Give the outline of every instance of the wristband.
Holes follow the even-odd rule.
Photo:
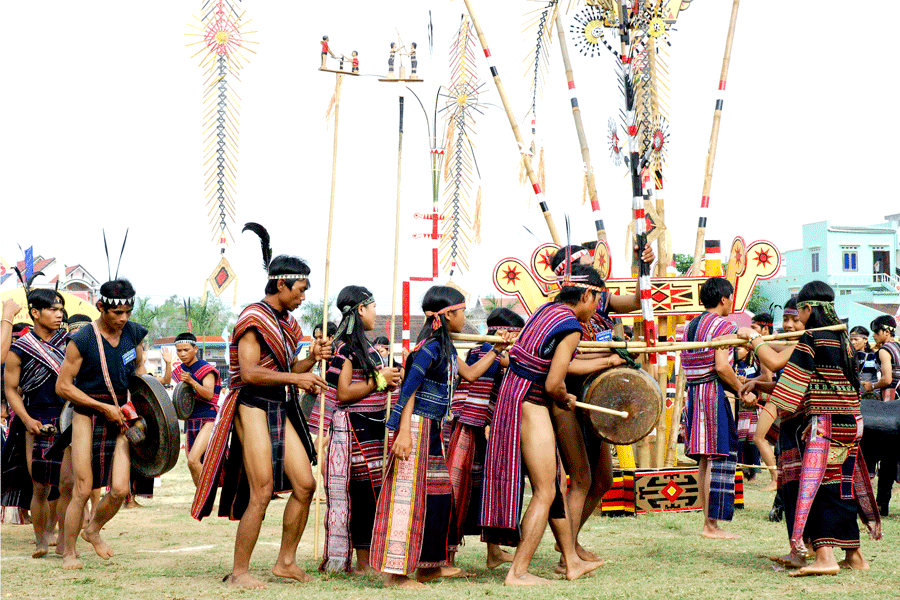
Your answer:
[[[7,322],[11,324],[9,325],[13,325],[13,324],[12,320],[7,318],[2,318],[4,319],[0,319],[0,322]]]

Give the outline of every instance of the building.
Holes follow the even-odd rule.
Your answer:
[[[34,282],[34,287],[45,288],[52,288],[57,287],[61,291],[69,293],[87,302],[92,305],[96,303],[99,290],[102,283],[94,277],[81,265],[68,266],[59,264],[55,257],[45,258],[39,255],[33,258],[33,273],[44,272],[44,277],[37,278]],[[17,262],[16,267],[24,274],[26,266],[24,260]],[[17,280],[16,285],[22,285]]]
[[[760,282],[760,291],[778,307],[799,291],[808,281],[820,280],[829,284],[835,291],[835,309],[840,318],[847,319],[851,326],[862,325],[868,328],[871,321],[878,316],[885,314],[895,315],[900,301],[900,243],[898,233],[900,214],[885,216],[886,223],[863,227],[835,225],[828,221],[803,225],[803,248],[782,253],[785,270],[781,276]],[[782,314],[779,307],[773,313],[777,321]]]

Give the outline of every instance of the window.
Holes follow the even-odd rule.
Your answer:
[[[816,249],[811,251],[811,272],[815,273],[819,271],[819,253],[818,249]]]
[[[857,251],[844,249],[842,252],[842,263],[844,271],[857,271]]]
[[[839,291],[839,295],[850,295],[852,292],[852,290],[846,289],[842,289]]]

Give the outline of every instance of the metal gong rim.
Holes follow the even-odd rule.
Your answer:
[[[614,444],[621,445],[631,444],[647,436],[657,424],[661,410],[662,394],[657,382],[642,370],[625,367],[619,367],[598,373],[589,377],[582,389],[582,402],[621,411],[628,411],[628,419],[595,411],[587,411],[592,425],[597,435]]]
[[[172,401],[178,418],[182,420],[186,420],[190,417],[194,410],[196,400],[194,390],[186,383],[182,381],[177,384],[174,389],[172,395]]]
[[[139,444],[131,445],[130,450],[132,467],[137,473],[146,477],[157,477],[172,469],[177,462],[180,446],[180,438],[177,414],[168,393],[157,379],[148,375],[134,375],[130,383],[131,400],[138,414],[146,419],[146,439]]]

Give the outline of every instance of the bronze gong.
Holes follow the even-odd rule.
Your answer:
[[[592,411],[586,411],[595,432],[598,436],[616,445],[629,445],[647,436],[657,424],[662,405],[662,395],[659,384],[643,370],[626,367],[618,367],[590,375],[586,380],[581,392],[581,402],[610,409],[628,412],[628,418]]]

